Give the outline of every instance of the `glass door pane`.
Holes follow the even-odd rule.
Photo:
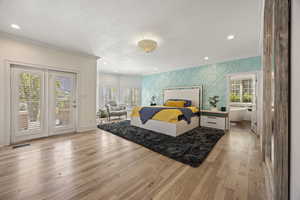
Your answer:
[[[55,115],[56,113],[55,123],[56,127],[59,127],[66,126],[70,123],[71,119],[72,106],[71,108],[72,101],[72,82],[71,78],[67,77],[57,76],[55,79],[55,86],[56,100],[56,104]]]
[[[12,121],[13,126],[12,127],[12,142],[16,142],[45,136],[47,133],[44,129],[45,114],[44,103],[44,72],[20,66],[14,66],[12,70]]]
[[[52,116],[50,118],[52,122],[51,134],[59,134],[67,131],[71,131],[75,130],[75,111],[76,107],[75,94],[75,75],[70,73],[56,72],[49,72],[50,82],[50,105],[50,112]]]
[[[36,74],[33,74],[29,72],[21,72],[19,75],[19,104],[18,119],[19,131],[41,130],[41,79],[40,75]]]

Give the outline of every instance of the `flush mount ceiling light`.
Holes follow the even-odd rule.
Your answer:
[[[20,29],[20,26],[16,24],[11,24],[11,27],[15,29],[19,29],[18,30]]]
[[[209,58],[208,57],[204,57],[204,60],[208,60]]]
[[[155,50],[157,46],[157,42],[153,40],[149,39],[142,39],[144,40],[140,40],[138,43],[138,46],[142,49],[147,53],[151,52]]]
[[[231,40],[235,38],[235,36],[233,35],[228,35],[227,38],[227,40]]]

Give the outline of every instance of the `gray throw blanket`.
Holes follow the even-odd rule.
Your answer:
[[[143,124],[144,124],[150,119],[157,113],[162,110],[169,109],[176,109],[180,110],[183,114],[183,118],[189,125],[191,121],[191,117],[193,116],[193,113],[191,109],[185,108],[181,108],[173,107],[175,108],[169,107],[144,107],[139,110],[140,118]]]

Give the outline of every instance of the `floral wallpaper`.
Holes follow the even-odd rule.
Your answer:
[[[149,105],[151,100],[152,95],[157,97],[157,103],[161,106],[163,98],[162,95],[162,90],[169,87],[203,85],[203,104],[204,108],[209,108],[208,97],[216,95],[220,97],[220,101],[217,107],[226,106],[227,98],[227,86],[226,75],[229,74],[242,72],[261,71],[261,56],[256,56],[258,57],[254,57],[230,61],[214,64],[205,65],[186,69],[173,71],[150,75],[144,76],[142,82],[142,105]]]

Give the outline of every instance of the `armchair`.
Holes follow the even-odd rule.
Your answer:
[[[116,105],[118,104],[114,101],[109,101],[106,105],[106,106],[108,117],[109,122],[111,119],[111,117],[118,117],[120,118],[122,116],[126,116],[126,120],[127,119],[127,115],[126,106],[120,105]]]

